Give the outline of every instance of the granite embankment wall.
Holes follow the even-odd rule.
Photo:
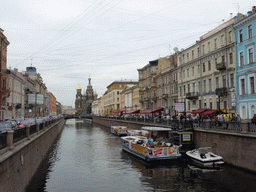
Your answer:
[[[64,126],[65,121],[63,118],[50,125],[44,129],[30,136],[30,138],[26,138],[20,141],[19,143],[15,144],[13,150],[8,150],[1,154],[0,159],[0,191],[9,192],[24,191],[29,182],[35,173],[40,164],[45,157],[48,151],[55,140],[62,130]]]
[[[234,166],[251,171],[256,173],[256,133],[246,132],[237,132],[225,130],[214,130],[202,128],[194,128],[193,133],[195,148],[204,147],[211,147],[214,153],[221,155],[224,159],[225,162]],[[92,122],[108,127],[117,125],[122,126],[126,126],[133,129],[139,129],[144,126],[157,126],[152,124],[147,124],[136,122],[125,121],[119,120],[109,119],[94,117]]]
[[[217,154],[221,155],[226,163],[245,169],[251,171],[256,172],[256,135],[251,133],[240,133],[220,131],[205,130],[198,128],[194,130],[194,143],[196,148],[203,147],[211,147],[213,151]]]
[[[141,129],[141,127],[148,126],[153,126],[158,127],[162,125],[159,125],[155,124],[147,123],[132,121],[117,120],[104,118],[97,117],[93,117],[93,123],[94,123],[108,127],[115,126],[126,126],[131,129]]]

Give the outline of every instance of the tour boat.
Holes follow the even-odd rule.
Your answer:
[[[111,126],[111,133],[112,133],[119,136],[126,136],[127,134],[127,127],[125,126]]]
[[[186,152],[186,155],[191,158],[192,162],[199,166],[207,168],[216,168],[224,164],[224,161],[222,157],[218,155],[217,155],[212,152],[210,147],[205,147],[201,148],[195,149]]]
[[[142,130],[146,130],[155,137],[151,145],[149,142],[149,137],[143,136],[129,136],[121,137],[121,142],[122,148],[123,150],[132,154],[140,158],[149,162],[151,161],[164,160],[172,160],[180,158],[182,156],[179,152],[179,146],[168,142],[168,138],[166,138],[166,137],[171,130],[170,128],[150,127],[142,127]]]

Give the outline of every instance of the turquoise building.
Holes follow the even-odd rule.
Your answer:
[[[256,47],[256,6],[253,6],[252,11],[247,12],[247,15],[239,19],[237,16],[237,21],[233,24],[233,28],[235,35],[235,41],[236,75],[236,99],[236,106],[237,112],[241,117],[243,119],[251,119],[256,112],[256,89],[255,85],[256,67],[255,51]]]

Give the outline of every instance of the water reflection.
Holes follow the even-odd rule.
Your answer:
[[[223,169],[219,170],[204,170],[187,164],[187,162],[174,162],[170,164],[150,165],[126,152],[121,151],[120,138],[111,134],[109,128],[102,127],[81,121],[68,120],[60,137],[53,147],[50,154],[36,175],[27,191],[254,191],[254,183],[256,176],[227,166]]]

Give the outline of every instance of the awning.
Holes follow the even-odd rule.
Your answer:
[[[210,110],[206,111],[200,114],[201,115],[209,115],[213,113],[217,112],[217,110]]]
[[[140,112],[142,114],[146,114],[155,113],[159,113],[165,109],[161,108],[156,108],[154,109],[150,109]]]
[[[121,110],[113,112],[114,113],[120,113],[126,111],[124,110]]]
[[[130,111],[128,111],[124,114],[131,114],[140,113],[140,110],[134,110]]]
[[[197,110],[190,112],[193,114],[199,114],[204,112],[208,110],[206,109],[197,109]]]

